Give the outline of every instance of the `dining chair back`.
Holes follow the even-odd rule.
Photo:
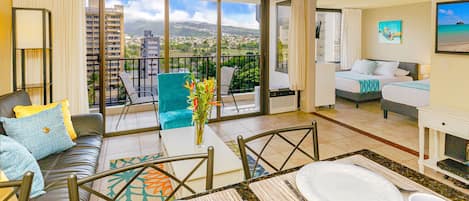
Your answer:
[[[26,172],[21,180],[10,181],[4,182],[0,182],[0,189],[13,189],[11,190],[12,191],[8,190],[6,191],[10,194],[4,196],[0,193],[0,198],[1,198],[6,201],[10,200],[18,194],[18,201],[27,201],[31,198],[30,197],[31,190],[34,174],[35,173],[27,171],[29,172]]]
[[[170,178],[177,186],[173,188],[172,192],[163,199],[163,201],[170,200],[174,200],[175,193],[184,188],[192,194],[198,193],[192,188],[186,184],[190,177],[206,163],[206,176],[205,189],[210,191],[213,187],[214,150],[213,146],[209,146],[206,153],[179,156],[157,159],[157,160],[145,162],[116,169],[105,171],[85,178],[77,179],[77,175],[73,174],[68,178],[69,197],[70,201],[79,201],[79,187],[102,199],[114,201],[117,200],[121,200],[121,197],[127,188],[129,188],[132,182],[148,169],[152,169]],[[134,170],[136,172],[118,192],[112,197],[104,194],[93,189],[90,184],[94,181],[130,170]],[[189,160],[199,160],[190,172],[182,180],[176,177],[174,174],[167,170],[161,168],[160,164],[166,164],[181,161],[186,161]]]
[[[265,132],[246,138],[240,135],[237,139],[242,162],[244,174],[246,180],[250,179],[255,176],[256,170],[259,165],[259,162],[263,161],[262,162],[277,172],[283,170],[286,166],[295,152],[300,152],[304,155],[309,158],[313,161],[318,161],[319,159],[318,137],[317,130],[317,125],[316,121],[312,121],[312,125],[292,127],[272,130]],[[277,167],[267,160],[263,155],[265,151],[269,144],[273,141],[274,137],[278,137],[285,143],[293,148],[288,154],[284,162],[278,167]],[[309,135],[312,137],[313,156],[306,151],[300,147]],[[260,150],[257,151],[248,144],[248,143],[253,141],[257,141],[262,138],[263,139],[267,139],[264,144],[260,146]],[[250,167],[247,150],[254,155],[255,164]],[[299,133],[301,133],[299,141],[295,143],[290,139]]]

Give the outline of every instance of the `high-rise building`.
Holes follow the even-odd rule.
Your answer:
[[[150,75],[157,75],[158,73],[159,61],[161,61],[157,58],[160,57],[160,37],[154,36],[151,30],[145,30],[144,32],[144,36],[141,40],[141,49],[140,53],[142,58],[147,58],[149,59],[145,59],[144,68],[145,76]]]
[[[112,8],[106,8],[105,11],[105,39],[106,47],[107,73],[106,77],[109,86],[113,87],[117,87],[120,81],[118,75],[123,69],[123,62],[119,61],[119,59],[124,57],[125,44],[124,31],[124,19],[123,6],[119,5],[116,5]],[[99,0],[90,0],[87,8],[86,9],[86,33],[87,45],[88,73],[91,74],[99,70],[96,60],[99,54],[99,11],[98,4]]]

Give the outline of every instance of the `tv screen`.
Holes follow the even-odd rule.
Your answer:
[[[436,53],[457,53],[461,54],[465,53],[469,53],[469,1],[459,1],[457,2],[446,2],[437,4],[436,35]]]

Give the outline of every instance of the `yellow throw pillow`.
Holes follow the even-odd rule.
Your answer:
[[[64,120],[64,124],[66,128],[68,133],[72,140],[76,140],[77,136],[72,124],[70,111],[69,110],[69,101],[66,99],[61,101],[48,104],[49,105],[43,105],[21,106],[17,106],[13,109],[15,113],[16,118],[21,118],[29,116],[36,114],[45,110],[51,109],[55,107],[59,104],[63,105],[62,106],[62,112]]]

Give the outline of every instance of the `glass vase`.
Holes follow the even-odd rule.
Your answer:
[[[195,139],[195,145],[202,147],[204,143],[204,132],[205,124],[203,123],[195,122],[194,125],[194,129],[195,135],[194,133]]]

